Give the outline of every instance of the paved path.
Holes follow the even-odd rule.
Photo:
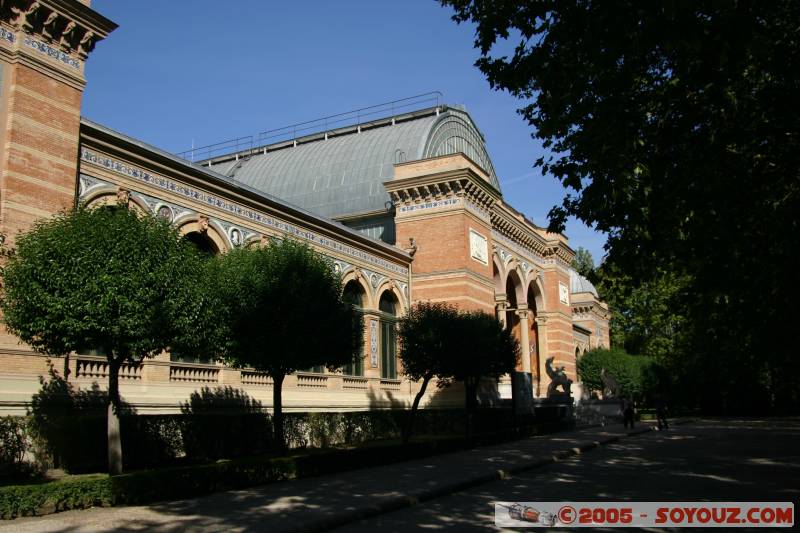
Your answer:
[[[138,506],[71,511],[37,518],[25,518],[0,523],[0,532],[87,531],[239,531],[268,530],[272,532],[321,530],[379,513],[408,506],[410,501],[426,501],[432,498],[452,493],[454,488],[464,489],[497,479],[499,470],[505,475],[529,469],[552,461],[554,455],[563,458],[579,449],[588,450],[600,443],[626,436],[621,426],[616,426],[556,434],[521,440],[506,444],[437,456],[425,459],[332,475],[271,484],[251,489],[219,493],[200,498]],[[640,440],[649,436],[629,437]]]
[[[385,514],[337,529],[343,532],[375,532],[387,533],[420,529],[428,531],[494,531],[494,501],[584,501],[623,500],[648,501],[790,501],[795,503],[795,513],[800,506],[800,419],[763,421],[729,420],[701,420],[689,425],[675,427],[668,432],[651,434],[614,443],[584,455],[577,455],[559,463],[528,471],[508,480],[492,482],[449,496],[436,499],[408,509]],[[607,528],[606,531],[631,531]],[[652,528],[647,531],[667,531]]]

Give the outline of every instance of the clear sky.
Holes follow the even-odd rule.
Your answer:
[[[445,103],[464,104],[483,133],[506,200],[538,224],[546,226],[546,214],[553,205],[560,203],[564,191],[556,179],[532,167],[541,150],[529,127],[516,112],[521,103],[508,95],[491,90],[483,75],[474,66],[473,27],[453,23],[450,11],[431,0],[274,1],[270,0],[93,0],[92,7],[120,25],[91,55],[85,72],[88,82],[83,101],[83,116],[173,153],[208,144],[434,90],[443,91]],[[598,263],[603,254],[604,236],[573,220],[566,229],[572,248],[587,247]]]

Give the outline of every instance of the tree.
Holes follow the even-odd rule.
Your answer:
[[[476,23],[477,64],[493,88],[510,92],[524,101],[520,111],[547,152],[535,164],[559,179],[568,191],[563,203],[550,211],[550,230],[562,230],[569,215],[609,234],[606,263],[614,264],[639,285],[665,273],[688,280],[683,304],[688,332],[687,369],[704,380],[691,385],[710,391],[707,398],[725,403],[737,397],[752,404],[743,391],[772,398],[773,406],[800,404],[800,362],[785,345],[785,332],[793,328],[790,309],[798,294],[793,256],[800,245],[798,214],[800,210],[800,122],[795,111],[800,91],[799,3],[788,0],[769,2],[710,1],[660,2],[546,0],[522,2],[443,0],[455,9],[455,21]],[[502,56],[511,39],[514,51]]]
[[[586,249],[582,247],[578,247],[575,251],[575,256],[571,264],[572,268],[575,270],[581,275],[588,279],[592,282],[596,282],[595,267],[591,253]]]
[[[218,289],[224,309],[221,319],[227,326],[222,352],[226,361],[234,367],[251,367],[273,378],[273,394],[275,439],[280,447],[285,447],[282,408],[282,386],[286,375],[315,366],[327,366],[332,371],[362,356],[363,324],[360,312],[342,299],[342,284],[330,261],[303,244],[287,239],[273,241],[265,247],[235,249],[216,260]]]
[[[686,277],[678,276],[671,272],[654,272],[650,279],[636,284],[632,278],[610,264],[601,266],[597,271],[598,289],[611,309],[611,337],[612,345],[622,347],[629,353],[655,357],[660,361],[668,361],[677,351],[686,350],[686,317],[687,311],[685,303],[689,296],[686,292],[689,281]]]
[[[601,375],[603,370],[619,384],[621,393],[630,397],[640,398],[653,395],[666,385],[658,381],[657,377],[660,377],[659,366],[654,358],[645,356],[628,354],[624,349],[618,348],[606,349],[598,348],[585,353],[577,362],[577,371],[583,386],[590,391],[603,391],[603,385]]]
[[[456,360],[449,360],[454,364],[443,373],[454,380],[463,382],[465,389],[465,407],[467,411],[467,434],[469,434],[471,417],[477,405],[477,390],[481,377],[496,378],[513,371],[518,361],[520,352],[518,343],[509,329],[504,329],[495,317],[479,311],[468,311],[460,314],[454,326],[454,344],[459,356]]]
[[[440,388],[448,385],[448,370],[456,366],[461,356],[458,345],[458,339],[453,336],[457,331],[455,326],[460,318],[458,311],[453,306],[443,303],[420,302],[413,305],[405,316],[398,321],[398,336],[400,347],[399,357],[401,361],[404,375],[412,381],[421,381],[420,388],[415,397],[403,433],[403,441],[408,442],[413,431],[413,423],[420,401],[424,394],[430,381],[435,377],[439,378],[437,384]]]
[[[206,288],[205,265],[191,245],[182,241],[176,229],[163,220],[118,206],[92,209],[81,207],[35,223],[31,230],[18,237],[16,250],[10,256],[4,270],[4,293],[0,304],[7,329],[40,353],[63,357],[80,349],[95,348],[105,352],[108,363],[108,410],[107,427],[109,472],[119,474],[122,470],[122,453],[119,424],[120,401],[118,375],[122,364],[135,364],[177,345],[185,352],[202,350],[213,343],[214,302]]]

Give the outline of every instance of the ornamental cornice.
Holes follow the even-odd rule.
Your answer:
[[[151,172],[123,161],[116,160],[83,147],[80,156],[82,164],[87,164],[127,178],[151,187],[162,190],[197,203],[247,219],[260,226],[310,243],[315,246],[359,260],[390,272],[395,275],[407,277],[410,271],[407,267],[390,262],[373,254],[301,226],[296,225],[261,211],[238,203]]]
[[[487,182],[469,169],[458,169],[460,170],[386,181],[384,185],[397,211],[400,216],[415,213],[419,211],[459,206],[472,210],[482,218],[488,220],[492,209],[499,197],[497,192],[491,188]]]
[[[547,242],[543,239],[530,227],[525,222],[521,221],[515,216],[500,207],[491,211],[491,219],[492,229],[513,243],[523,248],[533,255],[545,259],[547,256]]]
[[[81,60],[85,60],[98,42],[106,37],[118,25],[76,0],[0,0],[0,20],[12,29],[30,36],[24,44],[64,62],[64,56],[58,55],[76,56]],[[13,43],[17,37],[11,32],[3,33],[3,39]]]

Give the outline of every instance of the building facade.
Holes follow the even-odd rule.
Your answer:
[[[397,360],[395,322],[414,301],[447,301],[461,308],[494,313],[520,340],[522,355],[518,370],[532,375],[534,396],[543,396],[548,383],[544,365],[549,356],[575,380],[575,359],[589,348],[608,345],[608,309],[590,283],[569,267],[573,254],[564,235],[549,233],[515,210],[503,196],[481,133],[465,110],[437,101],[422,107],[409,100],[333,128],[326,120],[310,133],[290,127],[250,141],[246,146],[218,144],[211,150],[173,155],[80,117],[84,65],[96,42],[114,30],[116,25],[91,9],[89,0],[1,0],[0,11],[0,141],[0,230],[8,247],[36,220],[82,203],[92,205],[127,203],[130,208],[169,219],[193,243],[212,254],[288,234],[329,257],[342,277],[347,298],[364,311],[364,360],[337,373],[314,368],[289,377],[284,385],[284,406],[289,410],[345,410],[408,406],[418,385],[403,379]],[[252,370],[227,368],[220,363],[172,357],[165,353],[139,364],[122,367],[121,394],[140,412],[174,412],[198,387],[229,386],[242,389],[267,407],[271,404],[271,379]],[[23,413],[47,368],[49,360],[0,330],[0,413]],[[107,365],[102,355],[72,354],[67,362],[69,378],[81,387],[107,383]],[[427,405],[458,405],[464,400],[456,389],[441,393],[432,388]],[[501,397],[510,397],[510,381],[502,380],[495,386]],[[65,360],[52,360],[57,369],[64,368]]]

